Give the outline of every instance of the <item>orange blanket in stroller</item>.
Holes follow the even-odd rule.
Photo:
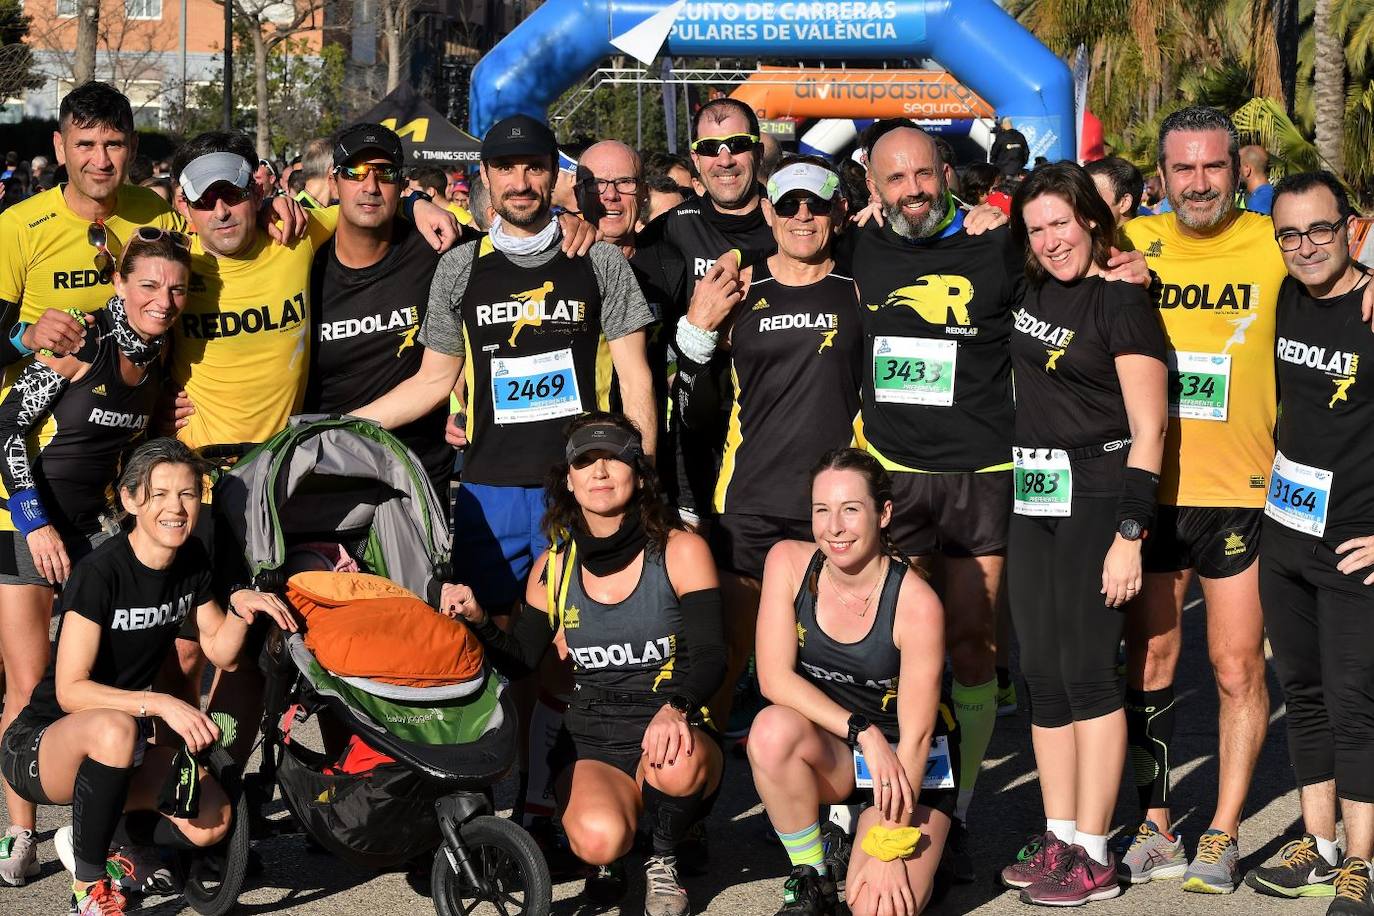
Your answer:
[[[337,676],[358,677],[406,687],[436,687],[469,681],[481,675],[484,654],[480,643],[463,622],[443,616],[410,591],[380,576],[358,573],[311,571],[289,577],[286,592],[287,600],[306,621],[305,643],[321,664]]]

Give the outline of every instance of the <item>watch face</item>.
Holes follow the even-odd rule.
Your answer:
[[[1136,521],[1132,519],[1127,519],[1120,524],[1119,528],[1119,532],[1124,539],[1131,540],[1137,540],[1141,537],[1142,531],[1141,525]]]

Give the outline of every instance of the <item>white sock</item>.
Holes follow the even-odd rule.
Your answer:
[[[970,789],[960,789],[957,794],[955,813],[955,818],[963,823],[967,824],[967,817],[968,811],[974,792]]]
[[[1088,834],[1077,830],[1075,843],[1085,850],[1090,857],[1099,864],[1106,865],[1108,856],[1107,849],[1107,835],[1096,835]]]
[[[1076,821],[1047,818],[1046,825],[1047,832],[1053,833],[1062,843],[1071,844],[1076,843]]]
[[[1322,838],[1314,834],[1318,852],[1330,865],[1335,866],[1339,865],[1341,861],[1340,851],[1335,841]]]

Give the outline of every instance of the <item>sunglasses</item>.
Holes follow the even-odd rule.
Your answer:
[[[238,205],[251,196],[251,190],[247,187],[241,188],[227,182],[220,182],[206,190],[197,201],[188,201],[189,206],[194,209],[204,211],[213,210],[219,202],[223,202],[226,206],[231,207]]]
[[[87,239],[89,244],[96,249],[94,263],[99,275],[100,283],[108,282],[113,274],[116,261],[108,246],[108,242],[112,235],[107,229],[102,220],[98,219],[88,227]]]
[[[153,226],[141,226],[136,230],[135,240],[150,243],[155,243],[167,237],[175,247],[190,251],[190,239],[188,235],[177,231],[168,230]]]
[[[821,199],[809,194],[785,197],[773,204],[774,212],[779,216],[786,218],[796,217],[802,203],[806,203],[809,213],[813,216],[827,216],[831,214],[835,205],[834,199]]]
[[[374,174],[379,183],[394,184],[400,180],[401,170],[398,166],[372,163],[363,163],[356,166],[336,166],[335,171],[336,175],[349,181],[356,182],[363,182],[369,174]]]
[[[705,157],[716,157],[720,155],[722,150],[728,150],[731,155],[738,156],[752,151],[759,141],[758,136],[750,134],[735,134],[723,137],[706,137],[700,138],[693,143],[691,149],[695,154]]]

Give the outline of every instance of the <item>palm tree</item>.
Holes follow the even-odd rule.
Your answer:
[[[1337,174],[1344,174],[1343,139],[1343,125],[1345,114],[1345,49],[1342,37],[1335,29],[1334,14],[1338,0],[1315,0],[1314,28],[1316,48],[1313,89],[1315,113],[1315,130],[1317,150],[1330,169]]]

